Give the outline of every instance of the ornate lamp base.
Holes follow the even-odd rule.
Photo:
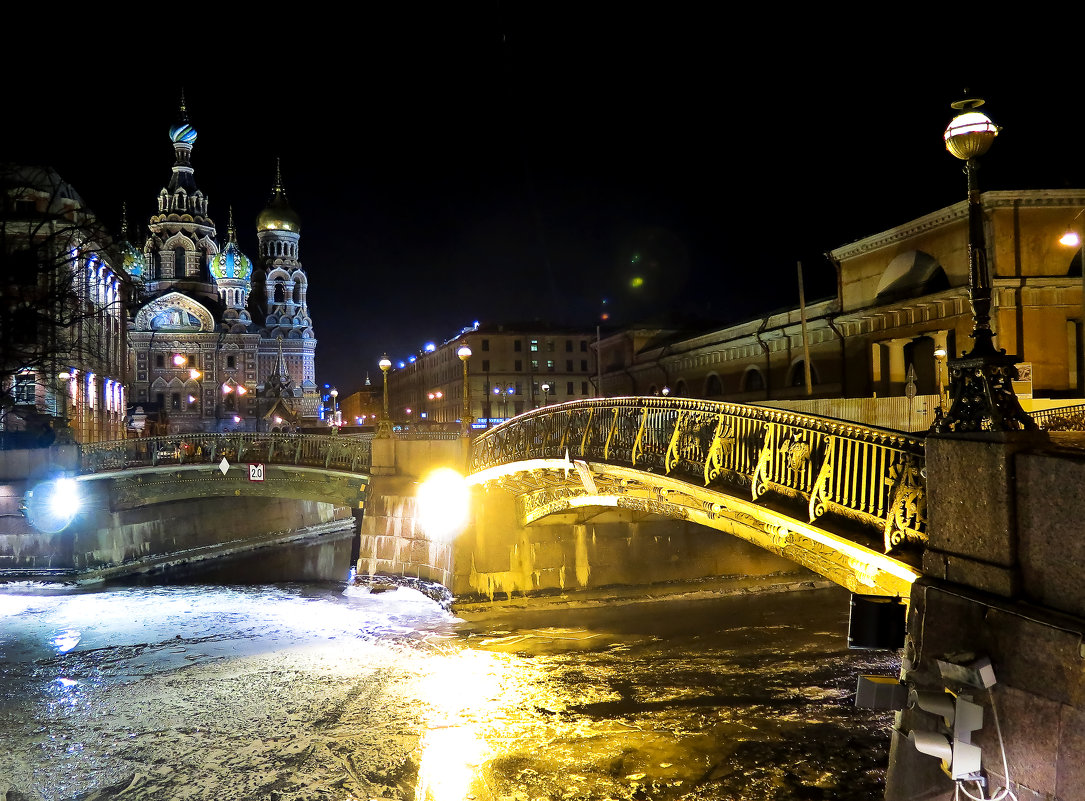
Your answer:
[[[377,429],[374,438],[383,439],[391,438],[393,434],[391,421],[383,417],[382,419],[378,420]]]
[[[1016,366],[1017,357],[996,351],[976,354],[985,348],[978,347],[970,353],[949,362],[951,404],[948,414],[937,418],[931,428],[934,433],[969,433],[983,431],[1037,430],[1037,425],[1022,408],[1012,386],[1012,381],[1019,375]]]

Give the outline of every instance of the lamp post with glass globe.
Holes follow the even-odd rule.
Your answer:
[[[457,355],[463,365],[463,406],[461,416],[461,437],[465,438],[469,437],[471,424],[468,376],[468,362],[472,354],[472,350],[465,341],[457,350]]]
[[[385,439],[392,437],[392,428],[389,413],[389,401],[388,374],[392,364],[385,353],[377,364],[383,373],[383,410],[381,419],[378,422],[375,438]]]
[[[548,405],[548,395],[551,388],[549,383],[542,383],[541,388],[543,393],[544,399],[543,405],[544,407]]]
[[[958,433],[975,432],[988,428],[995,431],[1035,429],[1036,425],[1021,407],[1012,387],[1012,380],[1017,376],[1016,357],[995,349],[990,321],[992,287],[987,256],[981,201],[977,178],[977,158],[987,152],[1000,130],[986,115],[976,110],[985,102],[974,97],[951,104],[959,113],[950,123],[944,134],[945,146],[951,154],[965,162],[968,198],[968,224],[969,300],[974,322],[972,338],[974,342],[971,352],[949,361],[951,405],[947,414],[936,419],[931,430],[938,433]]]

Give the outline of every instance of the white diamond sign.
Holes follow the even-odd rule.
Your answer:
[[[224,476],[225,476],[229,469],[230,465],[227,459],[224,456],[222,460],[219,464],[219,469]]]

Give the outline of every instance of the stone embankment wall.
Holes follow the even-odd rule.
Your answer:
[[[984,723],[973,739],[981,748],[988,798],[1007,782],[994,715],[997,711],[1012,790],[1020,801],[1085,801],[1085,536],[1085,455],[1079,435],[1012,434],[927,439],[927,470],[930,542],[923,564],[926,577],[913,587],[905,662],[905,682],[915,689],[963,691],[984,707]],[[937,730],[939,721],[922,710],[906,709],[897,715],[885,797],[890,801],[951,801],[956,790],[936,759],[919,753],[906,736],[909,730]],[[936,661],[963,663],[983,655],[991,659],[997,684],[989,691],[945,681]]]
[[[64,571],[84,581],[118,578],[139,573],[172,577],[202,577],[213,562],[222,562],[215,569],[232,581],[344,580],[350,565],[351,543],[357,528],[351,509],[331,503],[280,498],[238,497],[189,499],[113,511],[108,480],[79,482],[86,495],[83,510],[66,530],[51,535],[32,529],[17,507],[34,476],[52,466],[65,466],[69,454],[44,451],[1,452],[0,461],[0,575],[28,575]],[[239,566],[242,561],[250,564],[243,571]]]

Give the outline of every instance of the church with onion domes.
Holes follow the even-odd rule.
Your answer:
[[[199,431],[289,431],[318,422],[320,400],[315,379],[316,340],[306,298],[308,280],[299,257],[300,219],[288,202],[278,166],[267,207],[256,218],[259,258],[253,262],[239,247],[231,208],[224,241],[220,244],[217,227],[209,215],[208,199],[196,185],[192,156],[198,132],[190,123],[182,100],[179,121],[169,131],[175,157],[168,185],[157,194],[157,210],[148,221],[148,234],[141,252],[124,237],[122,266],[133,281],[138,299],[129,321],[129,402],[157,421],[157,434]]]

